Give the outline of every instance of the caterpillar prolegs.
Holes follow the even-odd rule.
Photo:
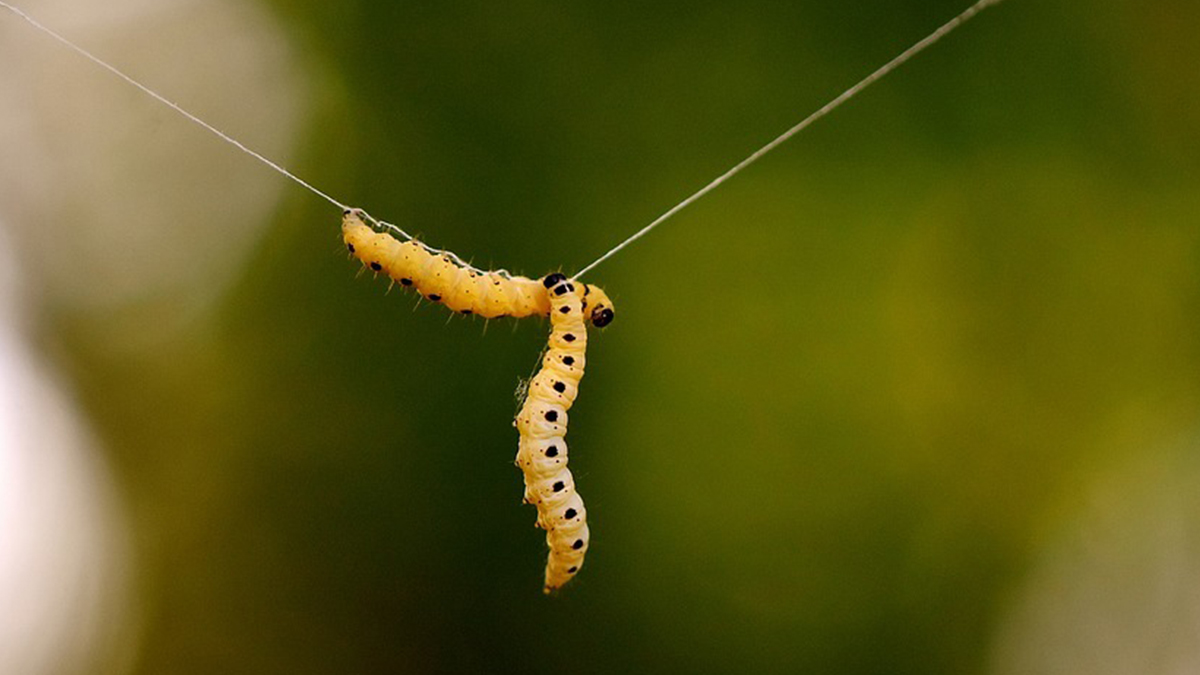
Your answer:
[[[548,315],[552,324],[549,343],[540,368],[529,384],[524,402],[513,423],[520,435],[516,464],[524,473],[525,485],[524,502],[534,504],[538,511],[536,525],[546,530],[549,553],[544,575],[544,591],[548,593],[569,581],[581,569],[589,541],[586,510],[567,465],[568,453],[566,442],[567,412],[576,399],[585,364],[588,322],[602,328],[615,318],[614,306],[602,289],[553,273],[538,281],[500,271],[482,271],[470,266],[453,254],[433,249],[412,238],[403,242],[369,227],[359,209],[345,210],[342,225],[344,241],[349,251],[371,270],[385,273],[394,281],[462,314],[476,314],[486,317]]]

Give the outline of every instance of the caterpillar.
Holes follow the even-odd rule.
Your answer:
[[[389,234],[376,231],[366,224],[364,213],[357,208],[343,211],[342,236],[348,251],[374,272],[383,272],[404,288],[413,288],[425,298],[462,314],[476,314],[486,318],[540,316],[550,315],[551,305],[547,289],[539,280],[511,274],[504,270],[485,271],[472,267],[452,253],[432,248],[414,238],[401,242]],[[587,317],[593,325],[601,327],[610,323],[615,316],[611,302],[602,289],[592,285],[584,285],[591,309]]]
[[[529,382],[523,404],[514,421],[520,437],[515,464],[523,471],[525,483],[524,502],[535,505],[539,513],[535,525],[546,530],[549,553],[544,575],[544,592],[549,593],[568,582],[581,568],[590,538],[584,505],[567,465],[568,453],[565,440],[567,413],[577,397],[579,384],[584,372],[588,323],[603,328],[615,318],[615,307],[605,292],[598,287],[569,279],[561,273],[552,273],[539,280],[512,275],[503,270],[485,271],[472,267],[452,253],[431,248],[413,238],[403,242],[366,224],[367,216],[360,209],[348,209],[343,212],[342,229],[344,245],[366,268],[386,274],[395,282],[455,311],[490,318],[503,317],[550,316],[551,332],[540,369]]]
[[[581,568],[590,537],[585,508],[568,466],[568,451],[565,436],[568,419],[567,413],[576,398],[585,367],[587,286],[580,284],[581,288],[561,274],[550,274],[542,280],[550,304],[551,330],[548,349],[543,357],[541,367],[529,384],[525,400],[513,423],[521,436],[515,464],[524,472],[525,486],[524,502],[535,504],[538,514],[535,525],[546,530],[549,553],[544,575],[544,592],[549,593],[568,582]]]

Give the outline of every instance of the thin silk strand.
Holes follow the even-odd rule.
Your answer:
[[[989,6],[997,4],[1003,0],[980,0],[973,5],[829,102],[800,122],[667,211],[576,273],[573,278],[577,279],[649,232],[665,221],[755,162],[763,156],[838,107],[922,51]]]

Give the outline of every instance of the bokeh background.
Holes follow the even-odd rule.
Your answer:
[[[1200,673],[1200,41],[1200,5],[1191,0],[1009,1],[987,13],[589,275],[615,297],[619,320],[592,338],[582,395],[572,414],[572,460],[595,534],[584,573],[556,598],[539,593],[545,549],[515,467],[514,388],[534,368],[547,325],[452,318],[356,271],[339,246],[338,211],[0,12],[0,672],[7,674],[617,673]],[[950,0],[642,3],[169,0],[26,0],[28,11],[345,202],[363,206],[481,264],[539,274],[577,269],[967,6]]]

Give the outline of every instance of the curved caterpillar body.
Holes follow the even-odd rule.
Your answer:
[[[547,530],[547,541],[550,551],[543,579],[546,594],[568,582],[580,569],[590,541],[585,508],[567,464],[568,454],[565,438],[568,411],[578,395],[578,386],[584,372],[588,322],[601,328],[615,319],[614,305],[601,288],[568,279],[557,272],[538,280],[512,275],[505,271],[483,271],[466,264],[454,254],[429,247],[414,239],[402,241],[368,227],[366,214],[355,208],[343,213],[342,232],[346,248],[370,270],[386,273],[393,281],[459,313],[495,317],[549,316],[552,330],[541,367],[529,384],[526,397],[513,423],[521,436],[516,461],[525,476],[525,501],[538,507],[537,526]]]
[[[401,241],[386,233],[377,232],[366,224],[363,213],[357,209],[348,209],[343,213],[342,228],[343,240],[349,251],[371,270],[385,273],[395,282],[406,288],[412,288],[429,300],[442,303],[455,312],[493,318],[506,316],[519,317],[534,315],[547,316],[551,311],[551,304],[547,289],[539,280],[511,275],[505,271],[483,271],[466,264],[454,254],[431,248],[414,239]],[[586,317],[596,326],[606,326],[614,317],[611,302],[599,287],[584,285],[591,310]]]
[[[572,472],[567,468],[568,450],[564,439],[568,420],[567,413],[577,396],[579,383],[584,373],[587,338],[585,316],[588,294],[585,286],[568,280],[562,274],[551,274],[542,281],[548,292],[552,329],[547,350],[540,369],[530,382],[526,399],[514,422],[521,436],[516,462],[524,474],[526,487],[524,501],[536,505],[538,512],[536,526],[546,529],[549,555],[545,570],[544,591],[548,593],[569,581],[581,568],[589,544],[589,531],[582,499],[576,490]]]

